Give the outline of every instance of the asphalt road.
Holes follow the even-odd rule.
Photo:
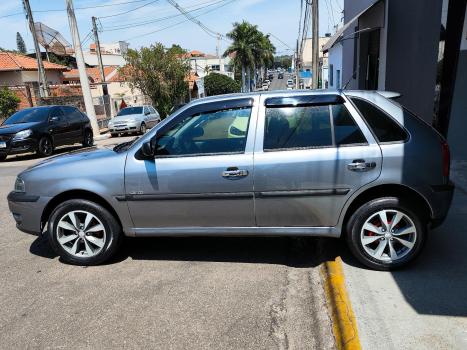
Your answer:
[[[278,79],[278,75],[276,72],[274,75],[274,78],[271,82],[271,84],[269,88],[269,91],[278,90],[285,90],[286,88],[287,79],[289,79],[289,75],[288,73],[284,73],[284,78],[282,79]]]
[[[0,349],[42,348],[55,349],[62,348],[103,349],[126,348],[185,349],[332,349],[334,344],[318,267],[321,261],[317,249],[317,240],[277,238],[181,238],[127,239],[117,258],[103,266],[85,268],[63,264],[49,247],[47,241],[18,231],[8,210],[6,196],[13,186],[16,174],[39,160],[30,155],[9,159],[0,165],[0,253]],[[115,138],[99,143],[104,144],[116,143]]]

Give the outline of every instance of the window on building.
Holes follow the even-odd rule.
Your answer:
[[[382,110],[371,103],[360,98],[352,97],[351,100],[356,106],[360,113],[367,122],[379,142],[395,142],[407,140],[408,136],[407,132],[394,120]]]
[[[341,87],[341,72],[340,70],[336,70],[336,85],[337,89],[340,89]]]
[[[211,70],[216,71],[220,71],[220,65],[211,65]]]
[[[329,67],[329,83],[332,88],[334,85],[334,69],[333,64],[330,64]]]

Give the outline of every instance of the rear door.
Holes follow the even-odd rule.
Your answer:
[[[261,98],[256,141],[254,172],[256,221],[258,226],[286,227],[293,226],[318,227],[336,226],[341,211],[347,199],[362,186],[377,179],[381,169],[381,153],[380,148],[352,105],[339,95],[330,95],[303,94],[286,98],[263,96]]]
[[[76,107],[70,106],[61,106],[65,117],[68,122],[67,135],[65,140],[66,144],[72,144],[77,142],[81,142],[84,138],[83,131],[84,124],[82,116],[80,112]]]

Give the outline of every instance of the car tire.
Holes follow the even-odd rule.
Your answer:
[[[61,258],[64,262],[77,265],[82,265],[87,266],[100,264],[108,260],[117,252],[122,240],[122,229],[116,218],[106,209],[100,205],[88,200],[78,199],[74,199],[63,202],[54,209],[48,221],[47,235],[52,248]],[[91,217],[87,222],[88,215]]]
[[[5,161],[7,157],[7,155],[6,154],[2,154],[1,156],[0,154],[0,161]]]
[[[144,135],[146,133],[147,129],[146,124],[143,122],[142,121],[140,128],[139,133],[140,131],[140,134]]]
[[[117,133],[111,133],[111,137],[117,137],[120,135]]]
[[[39,140],[37,147],[37,154],[42,157],[52,156],[54,150],[53,143],[50,137],[46,136],[42,136]]]
[[[83,140],[82,145],[84,147],[92,147],[94,143],[93,136],[93,134],[91,130],[90,129],[86,129],[84,132]]]
[[[352,254],[363,264],[373,269],[384,271],[397,269],[406,265],[417,257],[421,251],[427,238],[427,226],[424,222],[423,215],[413,210],[413,206],[396,197],[386,197],[373,200],[363,205],[355,211],[348,221],[346,239]]]

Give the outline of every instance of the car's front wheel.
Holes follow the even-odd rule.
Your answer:
[[[106,209],[100,205],[87,200],[77,199],[73,199],[64,202],[55,208],[50,217],[49,221],[47,234],[52,247],[57,254],[66,262],[79,265],[94,265],[102,263],[111,258],[117,251],[122,239],[121,227],[114,216]]]
[[[0,161],[2,161],[6,160],[7,156],[6,154],[0,154]]]
[[[40,138],[40,139],[37,146],[37,154],[40,156],[44,157],[52,155],[54,149],[52,141],[49,136],[44,136]]]
[[[390,270],[402,267],[414,259],[421,251],[425,242],[427,234],[427,227],[421,215],[411,209],[411,207],[396,197],[386,197],[373,200],[361,206],[351,217],[347,226],[347,239],[350,249],[356,258],[365,265],[376,270]]]

